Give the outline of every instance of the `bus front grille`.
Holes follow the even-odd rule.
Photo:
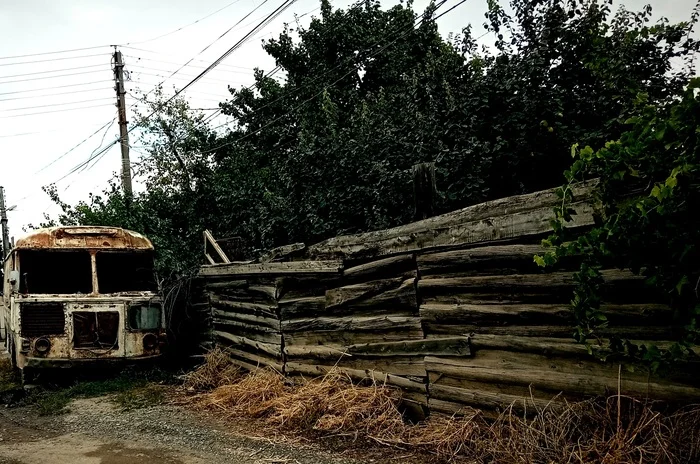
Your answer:
[[[65,320],[63,304],[57,303],[24,303],[21,305],[20,318],[21,335],[24,337],[36,337],[46,335],[60,335],[65,333]]]

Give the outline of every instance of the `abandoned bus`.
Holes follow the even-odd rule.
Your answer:
[[[41,229],[18,241],[4,263],[2,310],[6,331],[6,345],[14,367],[21,369],[24,380],[38,368],[75,366],[91,362],[104,363],[117,361],[154,359],[160,355],[165,338],[163,307],[153,269],[153,247],[150,241],[138,233],[118,228],[77,226]]]

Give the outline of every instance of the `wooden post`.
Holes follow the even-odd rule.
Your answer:
[[[414,220],[420,220],[425,219],[434,215],[435,200],[436,194],[435,167],[435,162],[421,163],[413,166],[412,169],[414,188],[415,207]]]
[[[115,45],[115,51],[113,55],[115,87],[117,95],[118,118],[119,122],[122,163],[122,187],[128,199],[132,197],[132,184],[131,169],[129,153],[129,133],[127,126],[125,98],[125,94],[123,70],[124,66],[121,52],[117,50]]]

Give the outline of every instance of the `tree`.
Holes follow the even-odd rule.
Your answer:
[[[148,154],[144,159],[146,192],[135,197],[131,212],[117,188],[67,211],[66,220],[121,222],[158,236],[169,267],[181,269],[181,262],[196,263],[202,229],[209,228],[218,236],[240,236],[254,248],[267,248],[294,242],[312,243],[335,235],[388,227],[411,221],[413,202],[410,169],[415,163],[435,161],[439,194],[439,213],[491,199],[560,185],[572,143],[595,146],[620,138],[625,129],[623,122],[636,111],[638,96],[643,93],[649,104],[665,105],[677,98],[693,72],[692,67],[673,68],[671,63],[689,61],[698,47],[689,35],[696,18],[676,26],[663,19],[651,25],[651,8],[635,13],[621,9],[613,15],[609,2],[562,0],[512,0],[510,17],[496,0],[490,1],[485,28],[495,47],[478,49],[471,27],[445,40],[437,31],[436,17],[444,12],[442,1],[418,15],[409,3],[382,10],[378,0],[367,0],[343,10],[333,9],[328,0],[321,0],[321,15],[304,28],[285,29],[278,38],[265,42],[262,48],[275,59],[283,78],[258,70],[252,88],[231,89],[231,98],[221,104],[224,113],[234,118],[234,129],[221,136],[212,131],[178,99],[166,104],[157,92],[152,102],[153,117],[141,120]]]

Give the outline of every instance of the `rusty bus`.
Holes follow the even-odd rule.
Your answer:
[[[153,269],[153,246],[147,238],[137,233],[120,228],[72,226],[41,229],[18,241],[4,262],[2,311],[6,332],[6,345],[14,367],[20,368],[24,382],[33,376],[39,368],[72,366],[134,360],[151,360],[160,356],[165,340],[165,321],[162,301]]]

